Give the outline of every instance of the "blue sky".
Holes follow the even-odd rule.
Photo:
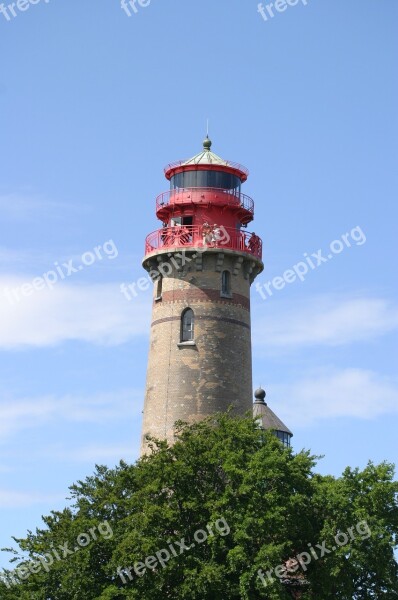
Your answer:
[[[154,215],[155,197],[168,187],[162,171],[165,164],[198,153],[208,117],[214,152],[249,167],[251,174],[243,190],[256,200],[254,230],[263,238],[265,270],[257,280],[263,285],[319,251],[333,257],[265,299],[252,288],[253,384],[265,386],[270,407],[294,430],[294,446],[325,455],[318,469],[338,476],[347,464],[363,467],[369,459],[397,461],[398,390],[397,371],[398,304],[396,299],[397,85],[396,71],[398,6],[395,0],[303,1],[264,21],[253,0],[152,1],[129,18],[117,2],[82,3],[75,0],[43,0],[8,20],[0,13],[0,47],[3,58],[0,79],[0,307],[0,475],[0,546],[9,546],[11,535],[21,536],[40,524],[40,515],[64,506],[69,484],[92,473],[95,462],[112,466],[122,458],[130,462],[137,458],[148,346],[151,294],[143,291],[129,303],[120,292],[119,285],[142,277],[141,261],[145,236],[159,226]],[[65,276],[48,289],[24,288],[29,294],[11,302],[6,294],[58,267]],[[357,228],[363,233],[348,245],[338,253],[330,252],[330,244]],[[101,246],[93,263],[66,277],[67,264],[79,265]],[[7,565],[7,554],[1,553],[0,565]]]

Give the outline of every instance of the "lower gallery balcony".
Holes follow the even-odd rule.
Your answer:
[[[256,234],[221,226],[214,228],[205,228],[201,226],[192,226],[178,225],[180,226],[164,227],[149,234],[146,239],[145,246],[145,255],[149,254],[155,251],[168,248],[172,249],[183,248],[208,247],[209,249],[220,248],[235,250],[249,254],[261,260],[262,258],[262,241]]]

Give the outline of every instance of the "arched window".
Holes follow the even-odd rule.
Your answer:
[[[192,341],[194,340],[194,312],[189,308],[182,313],[181,320],[181,342]]]
[[[156,295],[155,299],[158,300],[160,300],[162,296],[162,292],[163,278],[160,274],[156,282]]]
[[[231,275],[229,271],[226,270],[222,272],[221,283],[221,295],[231,296]]]

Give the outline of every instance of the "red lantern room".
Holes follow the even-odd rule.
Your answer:
[[[165,169],[165,176],[170,182],[170,190],[159,195],[156,200],[156,214],[164,226],[146,237],[145,255],[163,248],[210,246],[217,244],[217,237],[223,240],[223,247],[248,253],[261,260],[262,256],[262,243],[260,238],[253,233],[249,233],[243,230],[254,218],[254,203],[252,199],[241,192],[241,187],[248,177],[248,170],[241,165],[224,160],[211,151],[212,143],[208,137],[203,142],[203,151],[190,160],[169,164]]]

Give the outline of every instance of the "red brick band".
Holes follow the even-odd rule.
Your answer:
[[[250,325],[244,322],[239,320],[226,317],[221,317],[201,315],[195,315],[195,320],[210,320],[224,322],[239,325],[245,328],[250,329]],[[151,327],[155,326],[155,325],[172,321],[180,320],[181,316],[175,316],[171,317],[167,317],[156,320],[152,322]]]
[[[162,303],[185,302],[220,302],[226,304],[231,304],[240,306],[246,310],[250,311],[250,299],[242,295],[234,293],[232,298],[226,298],[221,296],[219,290],[211,289],[203,289],[196,288],[192,289],[182,289],[171,291],[166,291],[162,293]]]

